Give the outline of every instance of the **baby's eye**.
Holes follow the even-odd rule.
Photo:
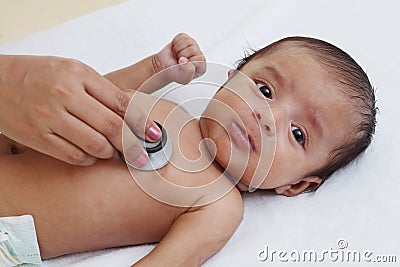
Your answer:
[[[272,98],[272,93],[270,88],[264,84],[260,83],[257,83],[257,86],[262,94],[267,98],[270,99]]]
[[[297,142],[301,144],[302,145],[304,145],[304,135],[300,129],[296,126],[291,126],[291,130],[293,135]]]

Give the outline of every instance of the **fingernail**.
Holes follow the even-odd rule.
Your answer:
[[[153,140],[157,140],[161,137],[161,133],[159,129],[157,127],[153,126],[151,126],[148,131],[148,137],[152,139]]]
[[[140,155],[134,162],[135,165],[139,167],[142,167],[146,165],[147,163],[147,159],[144,155]]]

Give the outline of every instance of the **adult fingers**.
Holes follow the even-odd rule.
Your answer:
[[[91,164],[94,158],[109,158],[113,156],[115,152],[114,149],[105,137],[93,129],[83,122],[71,115],[66,117],[65,118],[65,122],[70,128],[71,130],[63,131],[62,134],[55,132],[61,139],[56,141],[61,142],[64,140],[67,142],[62,149],[67,148],[70,154],[60,155],[67,159],[70,163],[82,165],[87,165]],[[147,161],[147,155],[138,139],[134,136],[129,127],[125,124],[122,125],[126,130],[119,132],[124,135],[123,142],[121,145],[121,151],[124,151],[126,160],[140,167],[146,165]],[[68,142],[76,144],[72,146],[67,146]],[[78,149],[75,149],[75,145],[77,145]]]
[[[142,167],[146,165],[148,160],[147,154],[144,149],[141,142],[136,138],[131,138],[131,130],[125,122],[123,125],[123,150],[122,150],[126,161],[135,165],[139,167]]]
[[[109,81],[105,78],[96,72],[94,70],[92,74],[85,82],[85,91],[94,98],[105,106],[112,110],[121,117],[123,117],[125,113],[128,106],[130,100],[129,96],[115,86]]]
[[[72,114],[67,111],[65,111],[62,117],[62,121],[55,125],[53,129],[52,129],[54,133],[60,136],[81,149],[82,150],[93,157],[105,159],[111,158],[114,154],[115,150],[113,146],[106,137],[90,126],[76,117]]]
[[[131,98],[129,95],[120,90],[105,78],[101,77],[101,79],[90,79],[86,82],[85,87],[86,92],[96,100],[120,116],[120,118],[124,118],[127,109]],[[161,133],[155,124],[146,120],[142,120],[139,122],[133,122],[135,127],[133,128],[136,134],[149,141],[157,141],[161,135]],[[111,118],[110,114],[106,117],[106,125],[105,129],[101,127],[96,129],[98,130],[106,136],[118,150],[122,151],[120,146],[121,142],[120,135],[116,137],[115,132],[112,128],[115,126],[122,130],[122,126],[121,121],[118,122],[116,118]],[[95,111],[101,110],[95,105],[92,101],[93,109]],[[145,115],[137,117],[140,118],[145,117]],[[84,108],[85,112],[90,110]],[[141,127],[136,127],[139,123]],[[94,113],[90,120],[95,116]],[[137,114],[141,114],[139,110]],[[111,132],[107,130],[111,129]],[[85,122],[90,123],[90,121]]]
[[[120,151],[127,151],[129,161],[139,166],[145,165],[147,161],[147,155],[136,135],[144,136],[149,141],[154,141],[159,139],[161,134],[157,126],[152,122],[148,120],[146,115],[139,108],[135,108],[131,116],[126,116],[126,125],[123,119],[107,108],[95,99],[88,95],[86,95],[67,108],[69,112],[84,122],[98,132],[108,138],[106,139],[96,138],[86,144],[82,145],[91,154],[98,157],[101,153],[107,155],[107,140],[111,142],[116,149]],[[123,126],[126,129],[123,131]],[[97,150],[95,149],[97,145]]]
[[[46,147],[47,147],[46,154],[63,161],[73,165],[89,166],[95,163],[97,158],[89,155],[78,147],[66,140],[62,137],[54,133],[52,133],[47,136],[47,140]]]
[[[123,119],[118,115],[98,101],[87,94],[83,94],[81,97],[72,103],[68,103],[66,107],[67,111],[87,125],[86,129],[90,128],[90,127],[106,138],[103,140],[99,140],[99,150],[92,155],[99,157],[103,150],[106,150],[108,141],[118,150],[122,152],[122,133]],[[83,147],[91,147],[90,142]]]
[[[136,105],[135,101],[130,101],[130,107],[125,115],[124,120],[125,122],[134,133],[147,140],[153,142],[157,140],[161,137],[161,132],[155,122],[148,119],[149,114],[143,111],[140,107]],[[127,90],[126,93],[131,99],[136,91],[132,90]]]

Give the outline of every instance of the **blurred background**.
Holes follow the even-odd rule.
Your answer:
[[[0,0],[0,44],[2,44],[16,40],[32,33],[40,31],[62,23],[74,18],[87,14],[99,9],[117,4],[126,1],[124,0],[87,0],[83,1],[77,0],[62,1],[56,0]]]

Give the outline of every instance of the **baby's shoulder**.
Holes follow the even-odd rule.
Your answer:
[[[188,210],[188,212],[196,210],[201,210],[209,212],[207,213],[212,213],[219,216],[222,215],[238,218],[240,220],[242,219],[244,210],[243,199],[241,195],[239,190],[234,186],[230,191],[225,194],[215,201],[203,206],[199,207],[195,207]]]
[[[138,106],[147,114],[150,114],[151,112],[155,112],[159,111],[165,113],[169,113],[173,111],[177,110],[184,113],[189,114],[189,112],[176,102],[163,98],[159,96],[151,95],[138,91],[133,91],[131,97],[130,104],[127,110],[132,109],[132,113]]]
[[[146,99],[147,98],[146,102],[149,103],[149,102],[153,103],[153,108],[157,109],[168,110],[169,112],[176,111],[182,112],[187,114],[189,115],[190,113],[182,106],[184,105],[178,104],[178,103],[171,100],[153,95],[149,95],[145,94]]]
[[[182,112],[189,114],[190,114],[183,106],[171,100],[167,99],[160,99],[159,102],[159,104],[163,105],[165,107],[171,109],[169,110],[177,109]]]

